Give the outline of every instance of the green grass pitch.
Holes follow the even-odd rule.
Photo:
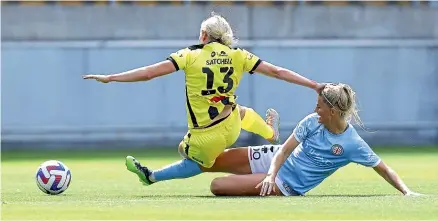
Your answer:
[[[350,219],[363,220],[367,219],[428,220],[438,219],[438,147],[374,148],[385,162],[395,169],[408,185],[415,190],[428,196],[411,198],[402,196],[371,169],[354,164],[341,169],[304,197],[233,197],[215,197],[208,191],[211,179],[224,174],[204,174],[188,179],[163,182],[147,187],[140,184],[135,176],[125,169],[124,161],[125,155],[132,155],[154,169],[179,159],[176,149],[110,150],[35,151],[31,152],[2,152],[1,173],[1,195],[2,199],[1,212],[2,220],[129,220],[174,219],[205,220],[210,219],[219,220],[244,219],[248,220],[275,219],[308,219],[319,220]],[[39,164],[50,159],[60,160],[70,168],[72,173],[72,181],[68,190],[61,195],[51,196],[42,193],[35,184],[35,173]]]

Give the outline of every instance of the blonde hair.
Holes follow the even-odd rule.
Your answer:
[[[363,129],[365,130],[364,125],[360,118],[358,113],[359,111],[356,104],[356,98],[355,93],[351,87],[346,84],[339,83],[337,84],[327,84],[323,90],[322,90],[320,95],[324,98],[324,102],[330,106],[336,109],[340,112],[340,116],[349,121],[353,117],[355,122]]]
[[[211,41],[217,41],[225,45],[230,46],[238,40],[234,38],[233,31],[230,25],[225,18],[220,15],[219,15],[214,12],[212,12],[210,17],[203,21],[201,25],[201,30],[206,32],[206,33]]]

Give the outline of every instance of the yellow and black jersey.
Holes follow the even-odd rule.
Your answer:
[[[186,95],[186,105],[189,128],[193,128],[202,127],[210,124],[215,117],[224,109],[225,105],[231,105],[235,104],[235,91],[239,85],[244,72],[252,73],[262,61],[259,58],[246,50],[237,48],[231,48],[217,42],[210,42],[212,43],[191,46],[171,54],[168,60],[171,60],[177,70],[183,70],[185,73]]]

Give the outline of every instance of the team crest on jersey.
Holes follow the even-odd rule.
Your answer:
[[[338,156],[342,155],[344,151],[342,146],[338,144],[334,144],[331,148],[331,150],[333,154]]]

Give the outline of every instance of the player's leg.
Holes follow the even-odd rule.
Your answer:
[[[180,179],[195,176],[203,172],[221,172],[237,174],[266,173],[275,154],[281,146],[279,145],[265,145],[261,146],[256,146],[227,149],[218,156],[212,166],[208,168],[204,167],[189,159],[185,159],[174,163],[156,171],[153,171],[142,165],[131,156],[127,162],[132,162],[131,171],[135,173],[139,176],[141,182],[147,185],[160,181],[174,179]],[[185,157],[187,156],[184,150],[186,146],[188,135],[186,135],[179,147],[179,152]]]
[[[186,157],[187,153],[186,152],[191,135],[189,132],[184,137],[179,146],[178,150],[185,159],[176,162],[154,171],[145,166],[144,166],[133,157],[129,155],[126,159],[126,165],[128,170],[138,175],[140,181],[145,185],[149,185],[159,181],[174,179],[180,179],[192,177],[202,173],[200,167],[197,163]]]
[[[246,150],[246,170],[248,170],[249,165],[249,171],[244,171],[252,173],[253,174],[241,175],[233,175],[214,179],[211,184],[211,190],[213,194],[224,196],[256,196],[260,194],[260,189],[255,189],[256,186],[264,179],[276,152],[280,149],[281,145],[265,145],[261,146],[252,146],[240,149],[241,150]],[[220,156],[215,163],[222,164],[229,162],[233,162]],[[281,191],[276,186],[276,191],[270,195],[283,195]],[[241,151],[238,156],[243,155],[243,151]],[[276,181],[276,185],[281,181]],[[233,157],[230,154],[229,157]]]
[[[219,155],[224,152],[225,149],[235,143],[241,132],[240,117],[238,110],[234,109],[230,115],[223,122],[208,128],[200,130],[193,130],[189,133],[187,135],[181,144],[179,149],[183,156],[188,158],[181,161],[181,162],[159,170],[152,172],[151,177],[152,180],[161,181],[179,178],[188,178],[202,173],[201,168],[205,169],[213,167]]]
[[[279,145],[264,145],[260,146],[255,146],[234,148],[228,149],[219,155],[216,160],[214,165],[210,168],[200,168],[204,172],[222,172],[243,175],[241,174],[261,173],[265,173],[269,170],[270,164],[275,154],[281,146]]]
[[[138,175],[140,181],[145,185],[150,185],[156,182],[165,180],[176,179],[180,179],[192,177],[202,173],[202,172],[198,164],[192,160],[186,159],[181,160],[154,171],[145,166],[144,166],[133,157],[129,155],[126,159],[126,165],[128,170]]]
[[[247,174],[251,173],[248,160],[248,148],[244,147],[245,148],[234,148],[225,150],[218,154],[213,165],[209,167],[201,168],[205,172],[223,172],[239,174]],[[233,145],[237,140],[240,134],[241,130],[241,120],[240,114],[238,109],[236,109],[232,119],[226,124],[224,124],[223,130],[227,131],[228,135],[225,140],[225,145],[228,147]]]
[[[184,159],[161,169],[153,171],[146,167],[141,165],[135,158],[128,156],[126,160],[126,164],[129,171],[136,173],[142,183],[149,185],[155,182],[174,179],[180,179],[195,176],[202,173],[200,167],[210,168],[214,165],[216,159],[224,150],[235,142],[239,136],[241,125],[240,116],[238,111],[236,108],[230,116],[222,122],[206,129],[198,130],[193,130],[186,135],[179,149],[184,149],[184,153],[189,159]]]
[[[251,108],[246,107],[239,105],[239,109],[241,117],[242,123],[242,129],[257,134],[261,136],[270,142],[277,145],[280,141],[279,130],[279,114],[273,109],[268,109],[266,113],[266,120],[263,120],[261,116]]]
[[[178,179],[191,177],[199,174],[205,172],[220,172],[236,174],[251,174],[251,167],[249,161],[248,152],[250,152],[248,147],[239,147],[225,150],[217,157],[212,167],[208,168],[202,166],[187,158],[183,160],[177,162],[162,169],[151,172],[151,178],[154,182],[159,181],[173,179]],[[183,157],[187,156],[183,151]]]
[[[236,175],[230,175],[228,176],[215,178],[211,183],[210,189],[213,194],[217,196],[256,196],[260,195],[260,188],[255,188],[267,175],[263,173],[256,173],[258,174]],[[274,195],[283,196],[276,184],[275,189],[270,195]]]
[[[241,147],[235,148],[227,149],[216,158],[214,165],[210,168],[201,167],[202,172],[220,172],[236,174],[251,174],[251,169],[248,157],[248,147]]]

